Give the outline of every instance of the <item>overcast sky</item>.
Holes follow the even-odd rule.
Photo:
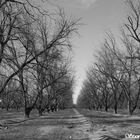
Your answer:
[[[73,64],[75,68],[76,72],[76,86],[74,92],[74,102],[76,102],[77,97],[80,92],[81,86],[82,88],[82,83],[86,76],[86,71],[91,62],[94,62],[94,57],[92,56],[96,53],[100,46],[101,42],[103,42],[105,34],[105,32],[110,31],[111,31],[116,34],[118,34],[120,26],[123,24],[127,13],[126,3],[122,0],[51,0],[51,2],[53,1],[54,4],[58,4],[61,7],[63,7],[67,15],[70,16],[77,18],[82,18],[81,22],[85,24],[79,28],[81,29],[79,29],[80,36],[73,38],[72,42],[74,46],[74,53]]]

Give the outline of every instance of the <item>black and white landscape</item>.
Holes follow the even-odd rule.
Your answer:
[[[140,0],[48,0],[0,0],[0,140],[92,140],[140,140]]]

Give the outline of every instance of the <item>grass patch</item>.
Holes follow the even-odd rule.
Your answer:
[[[50,132],[46,135],[42,137],[42,139],[49,140],[72,140],[72,133],[62,129],[61,130],[59,129],[55,129],[51,132]]]
[[[38,112],[35,110],[32,111],[30,119],[24,120],[24,115],[23,111],[9,110],[8,112],[5,110],[0,110],[1,112],[0,119],[1,123],[7,125],[9,129],[5,130],[0,130],[0,140],[41,140],[44,138],[39,138],[42,137],[40,134],[39,128],[44,126],[48,126],[49,124],[53,126],[63,125],[67,125],[68,124],[67,119],[69,119],[69,117],[73,117],[74,113],[75,114],[73,110],[72,109],[68,109],[66,110],[62,110],[57,112],[49,113],[46,112],[42,117],[38,117]],[[70,132],[56,130],[50,133],[46,136],[45,135],[44,140],[67,140],[71,139],[70,134],[71,136]]]
[[[75,138],[76,133],[72,132],[74,131],[70,131],[63,129],[61,129],[61,130],[57,128],[55,129],[51,132],[44,136],[43,136],[41,140],[79,140],[77,139],[82,140],[89,140],[89,138],[84,138],[80,137],[80,136],[79,134],[79,138]]]
[[[0,140],[18,140],[33,139],[37,139],[38,135],[38,133],[37,129],[30,127],[31,128],[27,127],[29,128],[25,127],[12,127],[14,128],[0,131]]]

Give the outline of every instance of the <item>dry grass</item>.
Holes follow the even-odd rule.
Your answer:
[[[32,139],[37,139],[38,135],[38,133],[37,129],[30,127],[31,128],[27,127],[29,128],[21,127],[13,127],[15,128],[5,130],[0,132],[0,140],[22,140],[29,139],[34,140]]]
[[[45,140],[72,140],[72,134],[71,134],[67,131],[58,129],[54,129],[53,131],[42,137],[45,138],[47,139]]]
[[[24,113],[21,111],[18,112],[14,110],[7,111],[3,110],[1,110],[0,118],[0,122],[3,123],[8,126],[8,129],[0,129],[0,140],[44,140],[42,139],[49,140],[66,140],[73,139],[69,136],[71,136],[71,134],[63,130],[63,131],[59,129],[59,130],[56,129],[54,130],[42,137],[39,128],[50,125],[55,126],[63,125],[67,125],[67,121],[66,120],[73,114],[74,114],[73,110],[67,109],[69,110],[62,110],[57,112],[51,113],[47,113],[42,117],[38,117],[38,115],[36,111],[33,111],[30,119],[24,119]]]
[[[71,131],[64,129],[57,129],[59,128],[53,130],[53,131],[42,137],[42,139],[47,140],[89,140],[89,138],[84,138],[79,136],[79,137],[75,139],[75,133],[72,131]]]

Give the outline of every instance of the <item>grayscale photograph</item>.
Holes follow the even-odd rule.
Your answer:
[[[140,0],[0,0],[0,140],[140,140]]]

